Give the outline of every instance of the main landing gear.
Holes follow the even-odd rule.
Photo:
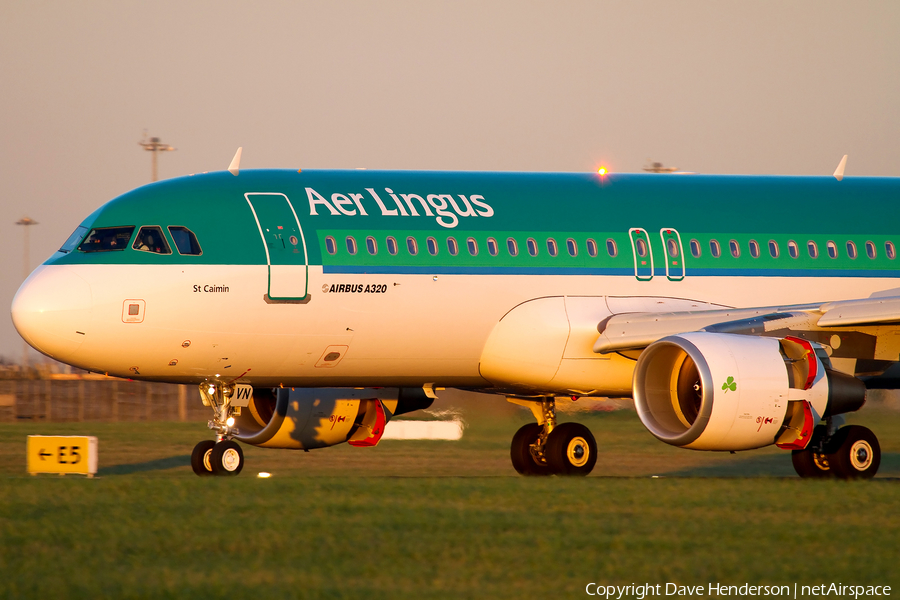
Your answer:
[[[516,472],[527,476],[558,475],[585,476],[590,473],[596,463],[597,455],[596,441],[588,428],[578,423],[569,423],[557,424],[554,398],[550,397],[536,400],[513,398],[507,398],[510,402],[524,406],[532,410],[537,422],[528,424],[519,429],[513,438],[511,446],[511,459]]]
[[[230,405],[235,388],[211,382],[199,385],[202,402],[213,409],[214,418],[208,422],[208,427],[216,433],[216,441],[206,440],[199,442],[192,451],[191,464],[193,471],[200,476],[214,475],[223,476],[234,476],[240,473],[244,464],[243,453],[240,446],[231,438],[239,432],[234,426],[235,421],[234,417],[239,409]]]
[[[855,425],[840,427],[842,419],[834,416],[815,428],[812,439],[806,449],[792,451],[792,463],[799,476],[806,478],[828,478],[835,477],[843,479],[873,478],[880,466],[881,454],[880,446],[874,433],[866,427]]]

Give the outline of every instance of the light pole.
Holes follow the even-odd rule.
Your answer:
[[[30,270],[30,265],[29,250],[30,246],[29,239],[29,226],[37,225],[38,222],[28,217],[24,217],[16,222],[16,225],[24,226],[24,240],[23,263],[23,281],[28,277]],[[23,371],[27,369],[28,365],[28,344],[23,339],[23,350],[22,363]]]
[[[146,138],[146,130],[145,133],[145,138],[138,143],[147,151],[152,152],[152,181],[158,181],[158,173],[157,156],[159,152],[175,151],[176,148],[161,142],[160,138],[156,137]]]

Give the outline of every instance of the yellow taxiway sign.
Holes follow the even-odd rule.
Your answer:
[[[97,451],[98,445],[97,438],[92,436],[47,436],[33,435],[27,437],[27,472],[33,475],[40,473],[75,474],[82,474],[92,477],[97,471]]]

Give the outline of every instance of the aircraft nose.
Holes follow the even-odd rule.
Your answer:
[[[13,301],[11,311],[14,325],[26,342],[39,351],[61,361],[71,358],[77,351],[85,338],[90,322],[92,298],[90,285],[83,278],[64,266],[43,266],[34,271],[19,289]]]

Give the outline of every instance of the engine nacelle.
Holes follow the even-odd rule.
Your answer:
[[[254,388],[249,403],[236,418],[238,433],[234,438],[244,443],[268,448],[311,449],[325,447],[347,442],[353,445],[368,446],[377,444],[386,423],[394,416],[430,406],[433,401],[422,389],[390,388],[366,389],[331,388]]]
[[[639,418],[654,436],[669,444],[690,449],[727,451],[751,449],[785,441],[785,431],[791,427],[791,415],[796,413],[791,403],[804,402],[820,417],[856,410],[865,402],[865,385],[857,379],[828,369],[811,344],[805,341],[702,332],[693,332],[666,337],[650,345],[640,356],[634,374],[634,399]]]

